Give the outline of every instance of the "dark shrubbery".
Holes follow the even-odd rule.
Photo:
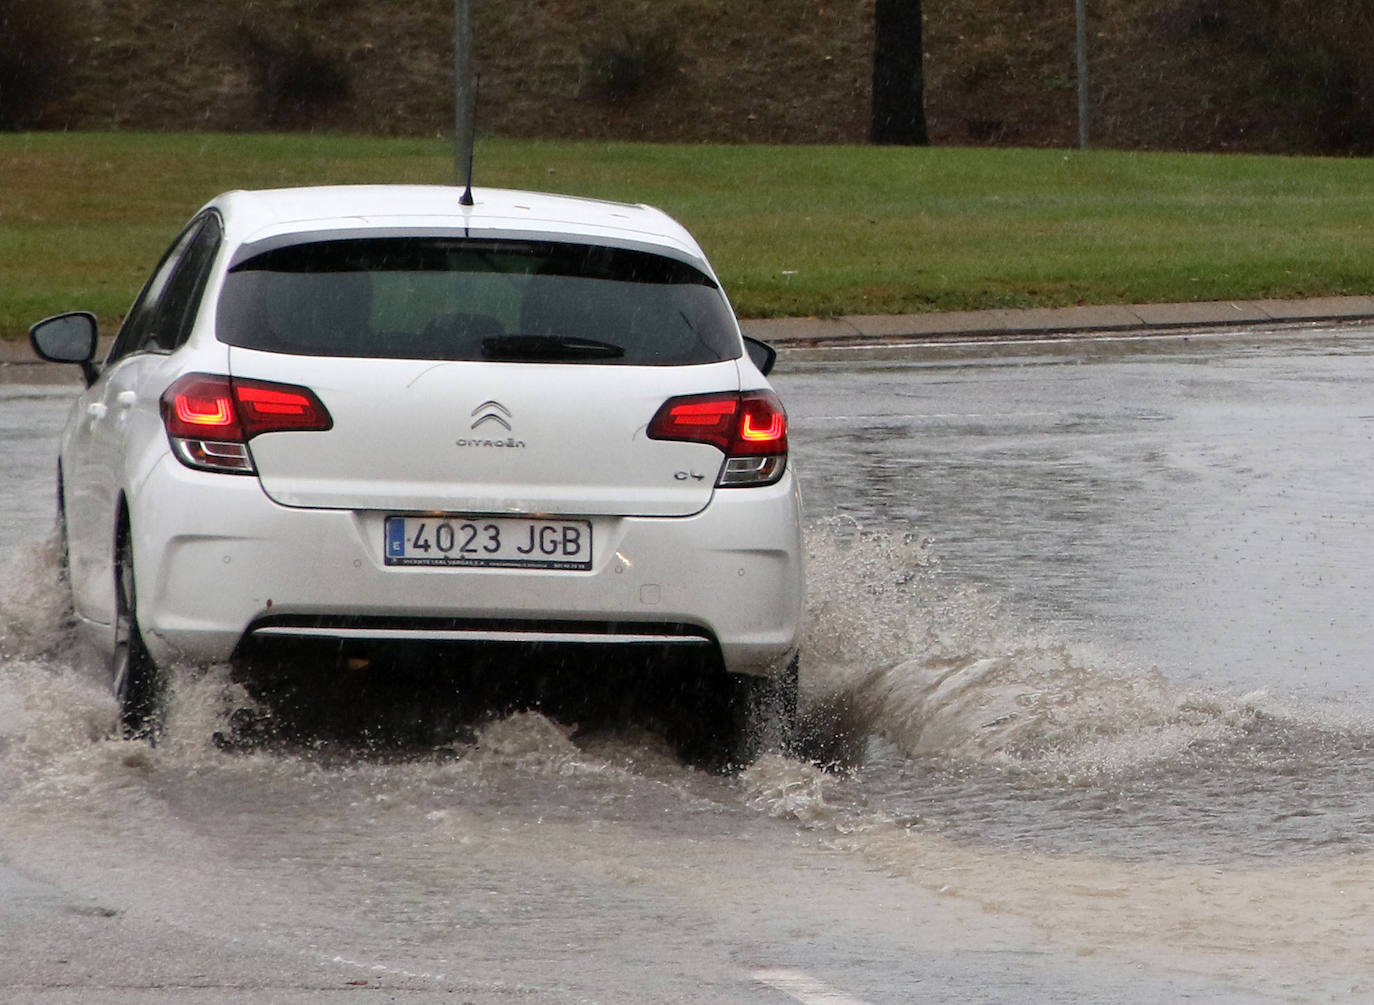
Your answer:
[[[337,37],[336,22],[351,0],[283,0],[269,5],[247,3],[239,13],[232,30],[234,46],[250,67],[261,124],[273,128],[306,128],[311,126],[332,106],[352,96],[352,74],[345,55],[327,49],[327,40]]]
[[[1365,154],[1374,152],[1374,54],[1369,45],[1374,26],[1374,2],[1350,0],[1327,0],[1319,4],[1286,2],[1263,5],[1269,9],[1263,44],[1269,52],[1277,99],[1293,101],[1296,111],[1308,122],[1315,146],[1326,151]]]
[[[675,73],[679,56],[679,46],[674,30],[664,24],[641,30],[622,28],[613,39],[591,49],[586,55],[584,92],[601,99],[616,102],[628,100],[665,82]]]
[[[67,87],[67,69],[73,56],[74,41],[70,9],[63,0],[0,0],[0,130],[11,131],[38,127],[44,124],[44,114],[51,100],[61,95]]]
[[[1226,35],[1234,48],[1247,53],[1263,67],[1267,100],[1284,113],[1299,148],[1361,155],[1374,152],[1374,50],[1368,42],[1374,35],[1374,0],[1225,0],[1193,0],[1189,5],[1193,30],[1213,36]]]
[[[321,52],[310,37],[303,33],[282,39],[245,25],[240,31],[240,44],[253,69],[259,109],[265,125],[277,127],[296,127],[309,125],[323,108],[347,98],[351,95],[351,75],[343,59]]]

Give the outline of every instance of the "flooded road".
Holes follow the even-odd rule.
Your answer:
[[[1354,331],[1309,338],[1303,333],[1031,345],[996,355],[940,348],[897,362],[849,363],[840,381],[831,364],[795,368],[781,384],[791,407],[811,519],[855,527],[860,549],[888,550],[847,574],[834,588],[868,578],[874,605],[852,620],[857,639],[838,641],[831,659],[865,648],[871,665],[845,670],[845,687],[869,671],[877,730],[896,746],[890,780],[867,768],[884,802],[962,839],[1026,841],[1049,850],[1207,862],[1335,850],[1367,851],[1374,833],[1374,800],[1366,796],[1374,722],[1369,670],[1374,651],[1374,541],[1368,530],[1374,451],[1374,336]]]
[[[0,957],[21,1000],[49,1001],[244,1000],[314,1001],[373,990],[394,1000],[549,1001],[1360,1001],[1373,991],[1374,691],[1368,683],[1374,567],[1366,524],[1373,415],[1374,332],[1289,333],[919,350],[891,359],[786,360],[775,378],[793,419],[793,449],[806,492],[811,614],[803,676],[811,752],[835,770],[772,756],[737,780],[686,770],[644,734],[580,736],[534,715],[494,723],[472,748],[385,758],[279,748],[227,754],[212,739],[244,697],[217,667],[183,675],[165,743],[154,749],[107,739],[114,702],[63,632],[51,533],[53,452],[69,393],[60,387],[0,386],[0,569],[0,906]]]
[[[1374,623],[1362,614],[1372,594],[1366,514],[1374,500],[1374,411],[1367,334],[1326,334],[1315,344],[1298,333],[1212,341],[1199,338],[1046,345],[992,358],[951,349],[927,351],[923,360],[850,365],[841,383],[825,365],[783,379],[801,439],[811,514],[850,513],[864,526],[918,528],[934,540],[941,563],[964,580],[982,581],[1033,623],[1104,643],[1203,684],[1312,690],[1321,699],[1367,696],[1365,659],[1374,649]]]

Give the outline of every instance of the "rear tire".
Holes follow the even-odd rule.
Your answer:
[[[59,584],[66,593],[70,594],[70,559],[68,529],[66,516],[63,472],[59,463],[57,471],[56,490],[56,528],[58,539],[58,568]]]
[[[69,628],[75,621],[75,612],[70,563],[69,533],[65,505],[63,473],[59,462],[57,473],[56,528],[58,553],[57,558],[58,587],[61,607],[60,612],[61,622],[64,628]]]
[[[750,767],[764,752],[790,753],[797,722],[799,679],[799,657],[795,656],[781,675],[770,677],[726,673],[719,677],[706,677],[705,686],[710,692],[699,695],[699,719],[695,728],[680,746],[685,759],[701,768],[720,774],[735,774]]]
[[[111,664],[118,707],[118,726],[125,739],[143,739],[155,744],[161,730],[165,690],[163,676],[143,642],[137,616],[137,599],[131,535],[127,522],[121,524],[115,547],[115,641]]]
[[[734,772],[750,767],[764,752],[790,753],[797,724],[799,681],[799,655],[795,655],[782,675],[774,677],[738,676],[732,711],[732,734],[727,751],[730,761],[726,766],[727,771]]]

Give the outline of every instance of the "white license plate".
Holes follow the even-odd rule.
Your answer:
[[[592,528],[589,521],[457,516],[436,517],[388,516],[385,522],[384,562],[388,565],[554,569],[588,571],[592,566]]]

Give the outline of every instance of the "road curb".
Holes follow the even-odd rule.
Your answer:
[[[986,339],[1110,332],[1153,331],[1199,327],[1284,325],[1302,323],[1354,323],[1374,321],[1374,296],[1350,296],[1289,300],[1226,301],[991,310],[907,315],[846,316],[830,318],[750,319],[740,322],[745,333],[781,348],[812,346],[838,346],[896,341],[944,341],[952,339]]]

